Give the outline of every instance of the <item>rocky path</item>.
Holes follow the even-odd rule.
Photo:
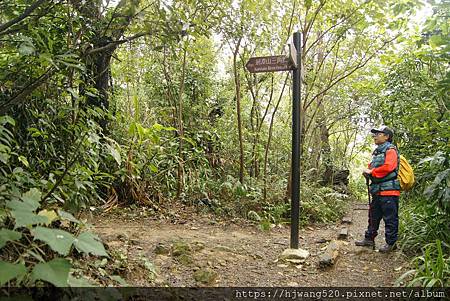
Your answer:
[[[115,253],[125,261],[122,273],[127,283],[133,286],[302,286],[366,286],[393,286],[397,278],[406,271],[408,263],[400,250],[385,255],[368,248],[354,246],[354,240],[359,238],[364,231],[367,221],[367,211],[363,205],[356,205],[348,215],[353,223],[345,225],[348,229],[348,237],[338,241],[338,237],[344,224],[340,223],[326,226],[311,226],[300,230],[300,248],[309,251],[310,255],[306,260],[284,262],[277,258],[289,245],[290,228],[278,226],[268,231],[262,231],[256,226],[244,221],[218,221],[211,215],[203,215],[187,210],[171,219],[165,220],[153,220],[143,214],[137,215],[97,217],[90,222],[94,225],[94,231],[98,233],[110,251]],[[322,254],[327,251],[327,247],[333,240],[338,247],[338,256],[333,265],[323,268],[319,263]],[[383,243],[384,231],[377,239],[378,247]]]

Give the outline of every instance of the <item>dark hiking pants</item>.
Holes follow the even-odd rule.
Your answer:
[[[385,239],[387,244],[392,245],[397,241],[398,235],[398,208],[399,196],[384,196],[374,195],[369,210],[369,223],[367,231],[365,233],[365,238],[367,239],[374,240],[377,235],[381,219],[383,219],[385,226]]]

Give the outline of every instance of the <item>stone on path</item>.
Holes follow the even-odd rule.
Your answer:
[[[338,237],[339,239],[343,240],[347,239],[348,235],[348,228],[345,227],[341,229]]]
[[[339,255],[339,246],[337,241],[333,240],[328,244],[327,248],[324,253],[319,256],[319,267],[322,268],[328,267],[334,265]]]
[[[132,245],[139,245],[140,244],[140,240],[136,239],[131,239],[130,242]]]
[[[366,203],[357,203],[356,205],[355,203],[353,210],[368,210],[369,208],[368,204]]]
[[[352,218],[348,216],[346,216],[342,218],[342,223],[347,224],[352,224]]]
[[[279,256],[280,260],[295,259],[300,260],[304,260],[309,257],[310,253],[306,250],[302,249],[287,249],[283,251],[283,253]]]

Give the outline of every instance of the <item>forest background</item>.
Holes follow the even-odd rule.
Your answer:
[[[301,177],[301,224],[333,222],[343,214],[350,199],[365,199],[367,190],[360,174],[370,157],[373,142],[368,135],[371,126],[385,124],[395,129],[395,143],[415,168],[417,183],[412,191],[401,196],[400,247],[413,258],[410,285],[449,286],[450,254],[449,85],[449,1],[387,0],[225,1],[221,0],[147,1],[14,0],[0,2],[0,255],[1,285],[33,285],[42,281],[58,286],[79,285],[84,281],[73,276],[73,267],[82,256],[107,256],[104,246],[79,217],[84,210],[109,210],[114,207],[150,208],[154,211],[168,203],[204,205],[218,215],[243,217],[254,220],[264,229],[287,221],[290,215],[291,83],[290,72],[251,74],[244,68],[249,57],[284,54],[294,31],[302,32]],[[333,185],[336,173],[350,170],[350,183],[345,187]]]

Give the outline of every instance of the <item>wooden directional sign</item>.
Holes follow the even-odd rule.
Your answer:
[[[250,58],[246,65],[247,70],[252,73],[269,72],[284,71],[293,70],[297,67],[294,66],[289,58],[283,55],[277,55],[279,56],[255,57]]]

